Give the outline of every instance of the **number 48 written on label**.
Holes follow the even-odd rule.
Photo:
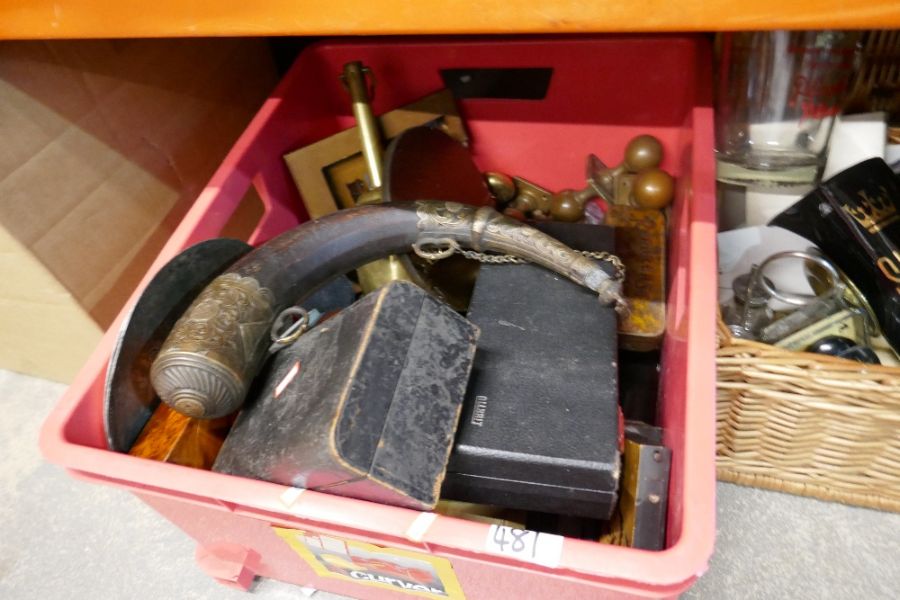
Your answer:
[[[564,538],[557,535],[541,533],[529,530],[518,529],[499,525],[491,525],[485,544],[485,550],[490,553],[509,557],[549,567],[558,567],[560,560]]]

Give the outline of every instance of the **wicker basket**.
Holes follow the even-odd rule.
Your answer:
[[[720,480],[900,513],[900,368],[873,366],[827,356],[789,351],[761,343],[733,338],[720,319],[718,331],[717,454],[717,473]]]
[[[847,107],[849,112],[869,112],[882,111],[886,112],[889,125],[896,125],[900,119],[900,54],[900,30],[875,30],[864,32],[861,42],[861,59],[859,68],[851,84],[848,96]]]

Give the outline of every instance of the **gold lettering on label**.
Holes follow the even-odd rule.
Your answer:
[[[900,283],[900,268],[890,257],[879,257],[876,263],[886,277],[893,282]]]
[[[847,204],[842,205],[842,210],[871,234],[875,234],[900,219],[896,205],[889,200],[888,191],[883,185],[878,196],[870,195],[865,189],[858,192],[860,200],[856,206],[851,206]]]

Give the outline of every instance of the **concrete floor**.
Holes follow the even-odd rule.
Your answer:
[[[0,400],[4,409],[0,430],[0,599],[175,599],[184,600],[248,598],[245,594],[219,586],[197,569],[193,563],[194,545],[185,535],[126,492],[72,480],[60,468],[44,462],[37,449],[38,430],[44,418],[63,391],[65,386],[0,370]],[[708,572],[685,597],[695,599],[890,599],[897,598],[900,590],[900,516],[721,483],[718,487],[718,535],[716,552]],[[329,600],[335,596],[263,579],[255,584],[253,598],[260,600],[297,599],[311,594],[316,600]]]

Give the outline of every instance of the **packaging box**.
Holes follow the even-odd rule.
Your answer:
[[[0,283],[0,367],[69,383],[73,378],[215,170],[278,79],[265,40],[167,40],[0,42]]]
[[[247,589],[254,575],[368,599],[433,598],[564,600],[590,598],[673,597],[688,588],[706,569],[715,537],[715,338],[716,274],[713,126],[709,41],[703,36],[583,36],[564,38],[383,39],[324,42],[307,47],[246,130],[159,255],[143,283],[171,257],[194,242],[218,236],[252,184],[266,209],[248,240],[256,245],[308,218],[282,156],[353,125],[349,99],[338,78],[345,62],[362,59],[379,78],[373,108],[377,115],[430,94],[447,85],[483,81],[482,77],[542,75],[535,85],[512,99],[495,90],[489,98],[461,88],[461,111],[471,134],[474,157],[481,169],[520,174],[552,189],[583,185],[585,155],[592,151],[607,163],[617,164],[630,137],[647,132],[660,138],[667,152],[661,167],[673,173],[678,183],[669,223],[667,322],[660,379],[659,421],[672,454],[665,551],[653,552],[513,529],[131,457],[107,450],[102,428],[103,380],[116,332],[107,333],[45,423],[40,441],[45,456],[78,478],[128,489],[196,540],[198,565],[222,583]]]

